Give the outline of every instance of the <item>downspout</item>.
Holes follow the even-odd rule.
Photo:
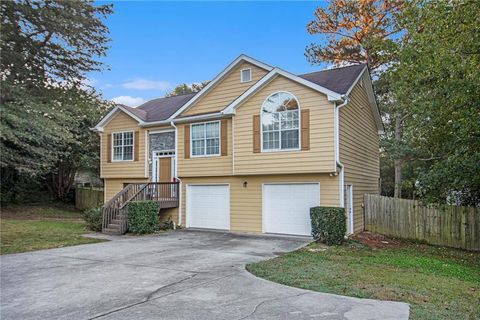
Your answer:
[[[339,125],[340,109],[348,104],[351,100],[346,96],[341,97],[344,101],[342,104],[338,105],[335,102],[335,110],[334,114],[335,120],[335,154],[336,164],[340,169],[340,207],[345,208],[344,189],[345,189],[344,184],[344,165],[340,162],[340,158],[339,151],[340,146],[339,139],[340,141],[339,132]]]
[[[175,128],[175,160],[174,173],[175,179],[179,181],[179,200],[178,219],[178,225],[181,226],[182,222],[182,181],[178,176],[178,129],[176,125],[175,125],[173,121],[170,122],[171,126]]]

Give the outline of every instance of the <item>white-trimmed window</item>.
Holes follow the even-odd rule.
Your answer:
[[[112,134],[113,141],[112,148],[112,153],[113,161],[129,161],[133,160],[134,154],[133,155],[134,143],[134,131],[126,131],[124,132],[117,132]]]
[[[216,156],[220,155],[220,121],[212,121],[214,122],[196,123],[191,125],[191,156]]]
[[[247,69],[243,69],[240,71],[241,77],[241,82],[248,82],[252,80],[251,71],[252,73],[251,68],[245,68]]]
[[[287,92],[278,92],[269,96],[264,102],[262,106],[261,118],[262,128],[262,150],[266,151],[291,150],[299,150],[300,141],[300,134],[299,105],[297,99],[291,94]]]

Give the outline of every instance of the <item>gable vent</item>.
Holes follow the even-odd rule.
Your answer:
[[[251,68],[246,68],[248,69],[242,69],[240,73],[241,73],[241,82],[247,82],[251,81]]]

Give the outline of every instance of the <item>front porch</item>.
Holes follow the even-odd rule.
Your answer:
[[[102,225],[102,233],[119,235],[126,233],[128,226],[127,221],[128,211],[128,203],[135,201],[142,201],[147,200],[156,201],[159,206],[159,210],[170,208],[175,208],[179,206],[179,182],[147,182],[145,183],[130,183],[126,186],[102,207],[103,220]]]

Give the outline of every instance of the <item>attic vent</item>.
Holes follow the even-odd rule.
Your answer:
[[[247,82],[251,81],[251,69],[249,68],[247,69],[242,69],[241,72],[241,82]]]

